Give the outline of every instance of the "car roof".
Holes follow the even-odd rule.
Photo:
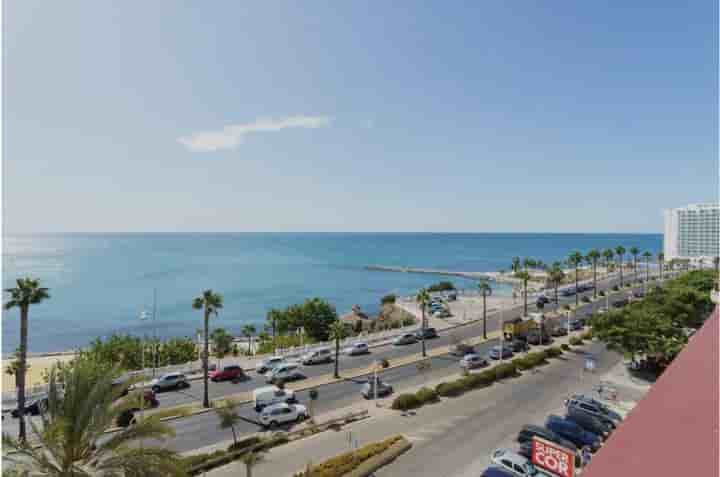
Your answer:
[[[519,465],[523,465],[527,463],[528,459],[514,452],[507,449],[497,449],[493,454],[493,458],[504,458],[514,463]]]
[[[290,407],[290,405],[284,402],[280,403],[278,403],[271,405],[267,406],[263,409],[263,413],[269,412],[273,410],[282,408],[286,408]]]
[[[352,346],[367,346],[369,345],[365,342],[355,342],[357,343],[353,343]]]

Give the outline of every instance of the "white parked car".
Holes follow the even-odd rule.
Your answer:
[[[275,367],[286,362],[285,358],[281,356],[275,356],[264,359],[256,365],[256,373],[263,374],[269,371]]]
[[[504,449],[498,449],[492,455],[492,462],[498,467],[510,473],[519,477],[551,477],[550,475],[543,472],[532,464],[528,459],[512,451]]]
[[[286,389],[281,389],[274,385],[272,386],[266,386],[254,389],[253,391],[253,402],[255,410],[259,412],[265,407],[282,403],[295,403],[296,399],[294,391]]]
[[[345,349],[345,353],[348,355],[353,355],[366,354],[370,352],[368,344],[364,342],[359,342],[351,344],[348,348]]]
[[[328,347],[323,347],[318,349],[311,351],[302,356],[301,361],[303,364],[308,365],[322,363],[329,363],[333,361],[332,350]]]
[[[308,417],[307,410],[305,406],[298,404],[292,404],[282,403],[266,407],[262,410],[259,416],[259,421],[263,426],[273,428],[278,425],[290,422],[300,422]]]
[[[473,353],[471,354],[467,354],[461,359],[460,363],[460,367],[466,369],[472,369],[487,366],[488,364],[488,360],[479,355]]]
[[[272,384],[298,379],[301,379],[305,377],[299,370],[299,365],[294,363],[283,363],[274,368],[266,374],[266,379],[267,383]]]

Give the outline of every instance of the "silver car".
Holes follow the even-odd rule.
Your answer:
[[[171,389],[182,389],[190,387],[190,385],[185,375],[181,373],[169,373],[151,381],[151,389],[155,392]]]
[[[404,345],[413,344],[417,342],[417,337],[412,333],[406,333],[404,334],[399,336],[394,339],[393,342],[394,345]]]

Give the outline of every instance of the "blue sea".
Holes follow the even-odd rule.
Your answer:
[[[84,345],[94,338],[117,332],[141,335],[153,333],[152,324],[139,320],[140,311],[152,309],[153,289],[157,291],[157,323],[160,336],[193,336],[202,323],[200,312],[191,309],[191,300],[206,288],[223,294],[226,305],[212,324],[237,333],[245,323],[263,324],[268,309],[300,302],[309,297],[322,297],[335,305],[339,313],[348,312],[354,303],[370,313],[376,311],[380,297],[388,293],[408,294],[444,277],[365,270],[366,265],[422,267],[462,271],[495,271],[509,268],[513,256],[540,258],[547,263],[565,258],[570,251],[623,246],[658,252],[663,244],[660,234],[501,234],[329,233],[153,233],[149,234],[78,234],[8,235],[3,238],[3,289],[12,286],[16,277],[33,276],[50,289],[51,299],[30,309],[29,347],[32,352],[65,350]],[[15,350],[19,340],[19,312],[12,310],[3,314],[2,326],[3,354]],[[452,277],[458,287],[473,287],[473,281]],[[507,285],[499,285],[496,293],[510,293]]]

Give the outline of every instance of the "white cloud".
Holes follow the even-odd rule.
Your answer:
[[[178,138],[178,142],[185,146],[189,150],[195,152],[211,152],[226,149],[233,149],[242,143],[245,136],[249,133],[278,131],[289,128],[318,128],[328,126],[331,119],[326,116],[294,116],[281,119],[259,119],[251,123],[226,126],[220,131],[207,131],[195,133],[188,136]]]

